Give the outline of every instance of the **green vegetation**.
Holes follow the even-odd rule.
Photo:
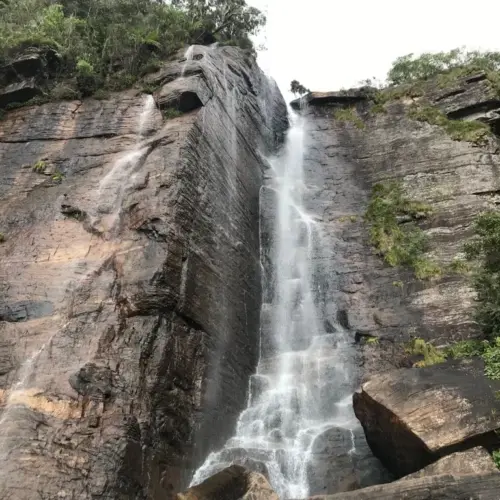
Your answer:
[[[489,127],[485,124],[477,121],[467,120],[451,120],[437,108],[429,106],[424,106],[414,105],[409,112],[409,116],[414,119],[434,125],[441,126],[453,140],[460,141],[467,141],[479,145],[485,143],[490,133]]]
[[[493,451],[492,455],[493,461],[494,461],[496,466],[500,469],[500,450],[495,450],[497,451]]]
[[[383,114],[387,113],[387,110],[384,103],[382,102],[377,102],[371,106],[369,110],[371,113],[378,114]]]
[[[353,223],[357,222],[358,218],[356,215],[347,215],[339,217],[338,221],[342,223],[346,222],[350,222]]]
[[[165,120],[166,119],[167,120],[176,118],[182,115],[183,113],[179,110],[175,108],[165,108],[162,113]]]
[[[62,181],[64,177],[64,174],[59,171],[56,171],[52,176],[52,180],[57,183],[63,182]]]
[[[460,359],[472,357],[477,356],[482,356],[483,353],[488,342],[477,340],[471,339],[473,340],[466,340],[457,342],[453,344],[445,349],[445,353],[447,358],[456,359]]]
[[[473,270],[472,282],[477,294],[474,317],[487,339],[493,340],[500,336],[500,255],[499,251],[500,245],[500,212],[487,212],[480,215],[475,221],[474,228],[475,235],[465,247],[465,254],[468,260],[475,264]]]
[[[352,124],[359,129],[366,128],[364,123],[359,116],[355,107],[347,107],[345,108],[340,108],[334,111],[334,118],[339,121],[348,122]]]
[[[456,274],[465,274],[469,272],[471,270],[468,262],[459,258],[454,258],[452,262],[451,263],[447,265],[446,270],[451,273]]]
[[[444,353],[431,344],[420,338],[414,338],[407,347],[406,352],[412,355],[421,355],[424,359],[414,364],[415,367],[423,367],[430,366],[441,363],[446,361],[446,357]]]
[[[39,160],[33,165],[32,170],[35,172],[39,173],[43,173],[45,170],[47,166],[47,162],[43,160]]]
[[[59,78],[75,77],[79,91],[85,96],[104,85],[112,89],[128,86],[145,73],[159,67],[159,60],[167,58],[184,45],[194,43],[229,42],[253,50],[249,36],[257,32],[265,22],[265,18],[259,10],[248,6],[244,0],[174,0],[170,2],[162,2],[155,0],[60,0],[58,4],[50,0],[0,0],[0,65],[8,64],[21,54],[33,48],[45,47],[54,49],[62,56]]]
[[[4,243],[6,239],[4,234],[0,232],[0,243]]]
[[[427,205],[407,198],[399,184],[393,182],[386,184],[378,184],[374,186],[370,202],[365,215],[365,220],[371,224],[370,232],[371,242],[379,253],[390,266],[404,265],[413,269],[418,279],[427,279],[440,274],[440,268],[423,256],[427,246],[427,239],[425,234],[413,221],[427,217],[431,212],[431,208]],[[401,219],[410,219],[408,223],[402,224]]]
[[[483,359],[485,363],[485,373],[488,378],[495,380],[500,380],[500,337],[498,337],[493,341],[486,344],[483,355]]]
[[[402,288],[404,287],[404,283],[402,281],[398,280],[399,281],[393,281],[392,284],[393,286],[398,288]]]
[[[427,80],[441,74],[442,82],[450,83],[446,78],[455,78],[480,71],[493,72],[500,70],[500,52],[467,51],[458,48],[448,52],[428,53],[424,53],[417,57],[413,54],[409,54],[398,58],[393,64],[388,74],[388,79],[390,83],[398,85],[405,83],[409,83],[421,80]]]
[[[374,336],[371,336],[366,339],[366,344],[375,345],[379,343],[379,338]]]

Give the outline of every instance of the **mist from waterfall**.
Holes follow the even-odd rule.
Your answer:
[[[352,362],[352,347],[342,327],[330,323],[326,332],[318,294],[322,280],[328,280],[327,276],[319,277],[322,241],[320,223],[315,221],[315,214],[308,212],[306,200],[309,187],[304,174],[304,160],[307,148],[307,125],[304,118],[292,114],[292,122],[283,152],[270,160],[272,179],[262,190],[261,198],[271,199],[274,213],[274,222],[268,244],[268,261],[262,258],[265,275],[264,296],[268,302],[262,304],[261,321],[261,355],[256,374],[251,377],[248,406],[240,416],[235,434],[220,451],[211,454],[194,475],[191,484],[195,485],[232,463],[238,463],[267,474],[273,487],[282,499],[307,497],[309,493],[308,466],[315,439],[330,429],[341,429],[353,436],[347,453],[355,453],[354,429],[359,425],[353,414],[351,399],[353,389]]]

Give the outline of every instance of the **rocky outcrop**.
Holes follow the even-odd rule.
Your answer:
[[[188,485],[192,471],[212,448],[219,447],[231,433],[246,400],[249,376],[254,372],[258,354],[259,311],[261,300],[258,218],[263,155],[273,151],[287,124],[285,105],[277,88],[258,69],[253,59],[235,48],[194,47],[195,58],[187,63],[190,77],[173,89],[162,76],[169,73],[169,82],[180,81],[186,61],[172,61],[156,76],[158,103],[171,102],[169,95],[197,97],[202,105],[183,107],[176,118],[165,119],[151,98],[132,90],[103,101],[91,100],[53,103],[8,112],[0,125],[0,228],[5,240],[0,246],[0,377],[2,412],[0,430],[1,494],[21,500],[39,498],[166,499]]]
[[[442,475],[413,479],[406,481],[398,481],[393,483],[366,488],[352,492],[312,497],[308,500],[392,500],[396,499],[415,500],[498,500],[498,493],[500,486],[500,474],[480,474],[464,476]]]
[[[469,450],[461,452],[457,452],[443,458],[412,474],[405,476],[400,480],[405,480],[435,475],[451,474],[456,475],[485,474],[500,474],[490,454],[482,447],[476,447]]]
[[[418,369],[403,369],[373,377],[363,385],[360,392],[355,394],[353,400],[355,413],[363,426],[368,443],[375,454],[394,474],[401,476],[415,472],[443,456],[479,445],[494,449],[500,445],[500,439],[495,432],[500,426],[500,402],[496,396],[500,388],[500,382],[492,381],[484,376],[482,362],[469,362],[460,363],[449,363]]]
[[[279,500],[278,496],[272,489],[265,477],[258,473],[249,471],[243,467],[238,465],[233,465],[212,476],[200,484],[187,490],[186,492],[178,494],[175,500]]]

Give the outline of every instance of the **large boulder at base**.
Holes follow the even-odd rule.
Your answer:
[[[481,360],[469,360],[461,363],[447,363],[424,368],[400,369],[377,376],[369,380],[353,398],[354,410],[364,429],[367,440],[374,454],[398,477],[412,473],[449,454],[481,445],[491,450],[500,443],[495,431],[500,427],[500,402],[495,394],[500,390],[500,382],[490,380],[484,376],[484,367]]]
[[[500,474],[491,456],[484,447],[476,447],[472,449],[462,452],[458,452],[442,458],[436,462],[414,473],[402,478],[401,481],[416,478],[424,477],[434,475],[451,474],[458,475],[479,474],[484,473]]]
[[[278,495],[273,491],[266,478],[261,474],[250,471],[239,465],[232,465],[204,481],[200,484],[189,489],[185,492],[177,495],[177,500],[279,500]]]
[[[311,497],[309,500],[398,500],[402,499],[409,500],[498,500],[500,496],[500,474],[482,474],[480,475],[468,475],[464,476],[442,475],[419,478],[375,486],[351,492]]]

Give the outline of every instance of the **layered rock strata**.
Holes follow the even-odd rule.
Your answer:
[[[231,433],[246,400],[249,376],[254,372],[258,354],[259,311],[261,300],[258,217],[262,156],[274,150],[287,125],[286,107],[276,86],[262,74],[251,57],[235,48],[195,47],[193,60],[172,61],[149,80],[158,86],[156,102],[132,90],[103,101],[92,100],[53,103],[8,112],[0,124],[0,230],[5,241],[0,245],[0,379],[3,414],[0,418],[1,494],[21,500],[39,498],[165,499],[187,485],[192,471],[212,448],[219,446]],[[162,107],[178,108],[175,118],[163,119]]]

